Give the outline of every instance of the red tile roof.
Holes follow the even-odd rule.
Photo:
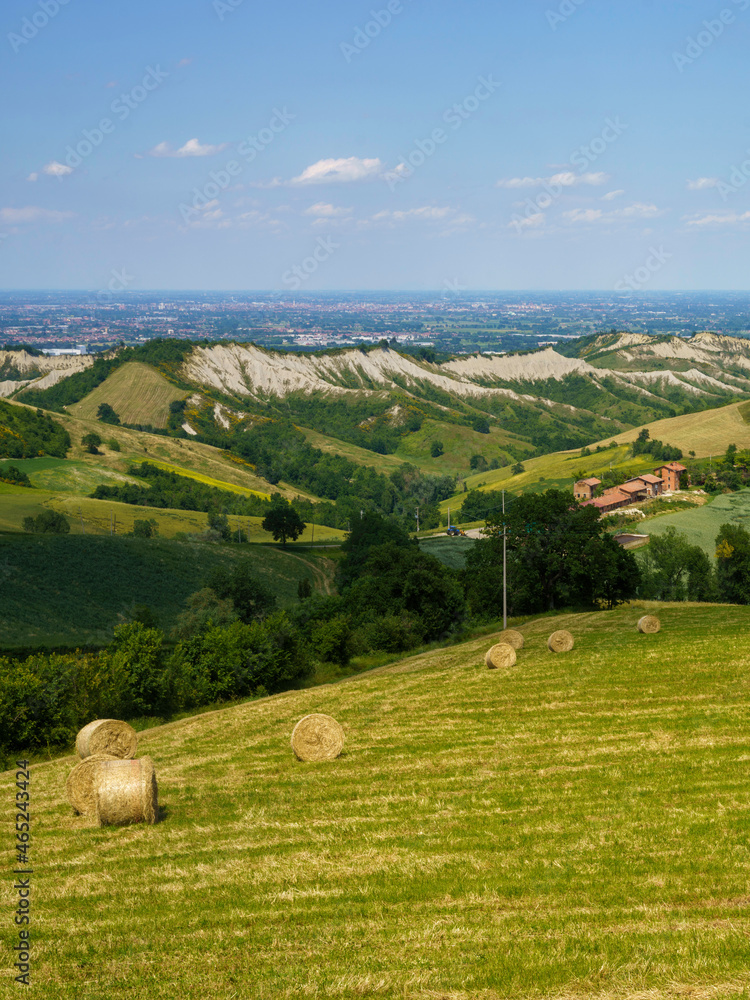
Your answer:
[[[649,474],[645,474],[639,478],[645,482],[657,484],[662,482],[663,480],[659,477]]]
[[[642,492],[646,489],[645,484],[639,486],[635,483],[631,481],[619,487],[620,490],[624,492],[629,494]]]

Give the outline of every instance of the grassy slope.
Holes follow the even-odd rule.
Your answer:
[[[699,545],[713,559],[716,547],[715,540],[721,525],[728,522],[740,525],[750,531],[750,489],[745,489],[732,494],[719,495],[708,504],[697,509],[661,516],[633,530],[652,535],[663,533],[670,525],[685,534],[692,545]]]
[[[515,669],[489,673],[481,663],[490,638],[426,654],[338,685],[292,692],[142,733],[139,750],[155,759],[164,818],[158,826],[97,830],[89,819],[72,817],[63,788],[72,759],[32,767],[32,862],[37,873],[32,891],[35,992],[63,1000],[225,997],[414,1000],[497,1000],[510,997],[717,998],[748,996],[750,943],[747,927],[750,797],[746,774],[750,753],[749,608],[675,605],[659,607],[664,627],[659,636],[641,637],[633,627],[643,608],[539,620],[522,627],[527,643]],[[344,755],[333,763],[301,764],[290,754],[289,737],[296,720],[314,710],[331,713],[348,734]],[[572,628],[578,642],[573,654],[553,656],[544,641],[556,627]],[[10,802],[12,777],[5,775],[2,794]]]
[[[118,369],[81,401],[69,407],[69,412],[82,418],[95,419],[100,404],[109,403],[124,423],[149,424],[158,428],[166,428],[170,403],[187,397],[189,393],[175,387],[151,366],[140,362],[129,362]]]
[[[108,642],[114,627],[137,603],[150,606],[164,628],[171,627],[187,596],[199,588],[213,567],[249,559],[254,573],[275,593],[282,607],[296,602],[298,581],[307,577],[318,589],[327,589],[321,570],[306,559],[304,549],[286,553],[272,547],[246,546],[85,536],[37,536],[0,534],[0,577],[3,612],[0,618],[0,647],[76,644]]]
[[[510,468],[475,474],[466,478],[467,489],[482,488],[489,490],[505,489],[515,493],[530,489],[571,488],[579,473],[594,477],[611,468],[628,476],[652,470],[661,463],[655,462],[647,455],[635,459],[629,456],[629,446],[635,439],[642,428],[639,427],[591,444],[591,448],[617,443],[618,447],[582,458],[579,449],[555,453],[523,461],[525,473],[514,476]],[[739,449],[750,448],[750,423],[746,423],[742,414],[750,409],[746,403],[737,403],[716,410],[684,415],[647,424],[651,437],[681,448],[686,456],[692,449],[698,458],[723,454],[730,443],[735,443]],[[441,505],[443,509],[461,502],[461,493]]]
[[[652,439],[661,440],[681,449],[686,456],[692,449],[698,458],[723,454],[729,444],[734,443],[741,450],[750,448],[750,425],[742,414],[748,412],[748,402],[740,402],[713,410],[682,415],[653,422],[644,426],[648,428]],[[608,444],[611,439],[621,443],[634,441],[641,428],[637,428],[597,443]]]

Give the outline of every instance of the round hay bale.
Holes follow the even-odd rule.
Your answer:
[[[661,627],[660,620],[654,616],[647,615],[640,618],[637,624],[637,627],[640,632],[644,634],[654,634],[659,632]]]
[[[488,650],[485,656],[485,663],[489,669],[498,669],[509,668],[515,665],[517,659],[515,649],[507,643],[502,642],[495,645]]]
[[[136,760],[125,760],[119,759],[100,762],[95,775],[95,791],[96,813],[99,825],[127,825],[141,822],[155,824],[158,817],[158,789],[152,760],[149,756]]]
[[[77,764],[69,773],[66,783],[66,791],[68,800],[76,813],[86,815],[95,815],[96,811],[95,788],[96,775],[100,762],[118,759],[109,754],[92,754]]]
[[[86,758],[95,754],[106,754],[119,759],[131,759],[135,757],[137,745],[137,735],[135,731],[129,724],[116,720],[107,719],[92,721],[80,730],[76,739],[76,750],[81,758]]]
[[[550,635],[548,642],[548,649],[553,652],[558,653],[571,651],[574,646],[574,639],[570,632],[563,630],[559,630]]]
[[[504,643],[512,647],[516,650],[524,649],[524,636],[516,630],[512,629],[507,629],[500,633],[498,640],[499,643]]]
[[[326,760],[332,760],[338,757],[343,749],[345,738],[344,731],[338,722],[328,715],[322,714],[310,714],[299,721],[294,728],[291,738],[292,749],[299,761],[312,762]]]

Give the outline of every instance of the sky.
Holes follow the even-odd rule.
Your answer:
[[[750,41],[750,0],[328,0],[315,4],[298,0],[127,0],[5,0],[0,16],[3,141],[0,147],[0,289],[321,291],[326,290],[574,290],[749,289],[750,105],[747,100]]]

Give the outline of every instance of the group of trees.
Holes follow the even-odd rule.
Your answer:
[[[644,455],[648,455],[658,462],[662,462],[679,461],[683,456],[682,451],[678,448],[665,444],[659,440],[654,440],[650,439],[650,433],[648,429],[644,428],[633,443],[631,450],[633,457]]]
[[[477,543],[468,553],[464,578],[466,598],[473,616],[479,620],[496,618],[502,607],[502,570],[503,530],[506,538],[508,614],[515,615],[533,613],[567,607],[602,605],[611,607],[634,596],[638,590],[641,576],[635,558],[606,533],[596,510],[572,503],[568,491],[551,489],[542,494],[524,494],[508,504],[505,516],[496,511],[488,515],[486,520],[489,537]]]
[[[453,477],[424,475],[418,468],[407,463],[400,466],[388,476],[335,455],[327,455],[311,447],[295,428],[289,431],[302,439],[298,466],[287,468],[283,478],[331,499],[318,504],[298,497],[293,502],[294,510],[302,522],[311,522],[344,529],[367,510],[390,515],[409,528],[413,525],[416,507],[420,507],[420,524],[425,528],[436,527],[440,524],[439,502],[453,494],[456,485]],[[265,516],[280,505],[281,495],[275,494],[268,500],[253,494],[245,496],[201,483],[191,478],[163,470],[147,462],[130,466],[128,471],[131,476],[146,480],[148,486],[132,484],[99,485],[91,495],[95,498],[114,500],[135,505],[207,512],[216,515]],[[253,454],[262,459],[267,448],[270,456],[278,431],[263,431],[267,439]]]
[[[10,404],[0,399],[0,458],[22,459],[46,455],[64,458],[71,446],[70,436],[62,426],[40,410],[32,410]]]

